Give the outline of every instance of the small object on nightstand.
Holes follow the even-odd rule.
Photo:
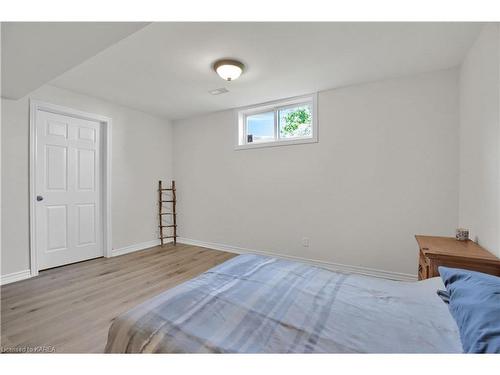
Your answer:
[[[467,241],[469,238],[469,230],[464,228],[457,228],[456,231],[456,239],[460,241]]]
[[[474,242],[470,240],[459,241],[452,237],[438,237],[417,235],[415,236],[419,246],[418,280],[422,280],[439,276],[438,267],[441,266],[470,270],[500,276],[500,259],[495,256]]]

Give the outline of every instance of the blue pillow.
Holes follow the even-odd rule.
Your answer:
[[[468,353],[500,353],[500,277],[467,270],[443,267],[439,267],[439,272],[449,294],[449,309],[458,326],[464,351]]]

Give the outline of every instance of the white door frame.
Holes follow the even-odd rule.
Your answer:
[[[101,123],[101,152],[102,156],[101,161],[101,178],[102,236],[103,253],[105,257],[112,257],[112,236],[111,213],[111,135],[112,119],[101,115],[85,112],[36,100],[30,100],[30,146],[29,169],[29,197],[30,221],[29,225],[30,237],[30,266],[31,278],[38,275],[37,247],[36,238],[35,202],[37,193],[35,189],[36,163],[36,140],[36,114],[38,110],[41,110],[57,114],[64,115],[97,122]]]

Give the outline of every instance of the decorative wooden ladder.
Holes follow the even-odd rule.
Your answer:
[[[177,234],[176,213],[176,193],[175,182],[176,181],[172,180],[170,188],[163,188],[161,179],[158,184],[158,203],[159,207],[158,211],[159,221],[159,229],[161,244],[162,248],[164,245],[164,239],[173,238],[173,244],[176,245]],[[172,208],[171,212],[163,212],[163,203],[172,203]],[[164,225],[163,221],[163,217],[167,215],[172,218],[171,224]],[[172,228],[172,235],[164,236],[164,228]],[[164,193],[171,192],[171,199],[164,200]]]

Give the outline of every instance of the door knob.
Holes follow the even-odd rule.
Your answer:
[[[43,200],[43,196],[39,195],[37,195],[36,200],[38,201],[42,201]]]

